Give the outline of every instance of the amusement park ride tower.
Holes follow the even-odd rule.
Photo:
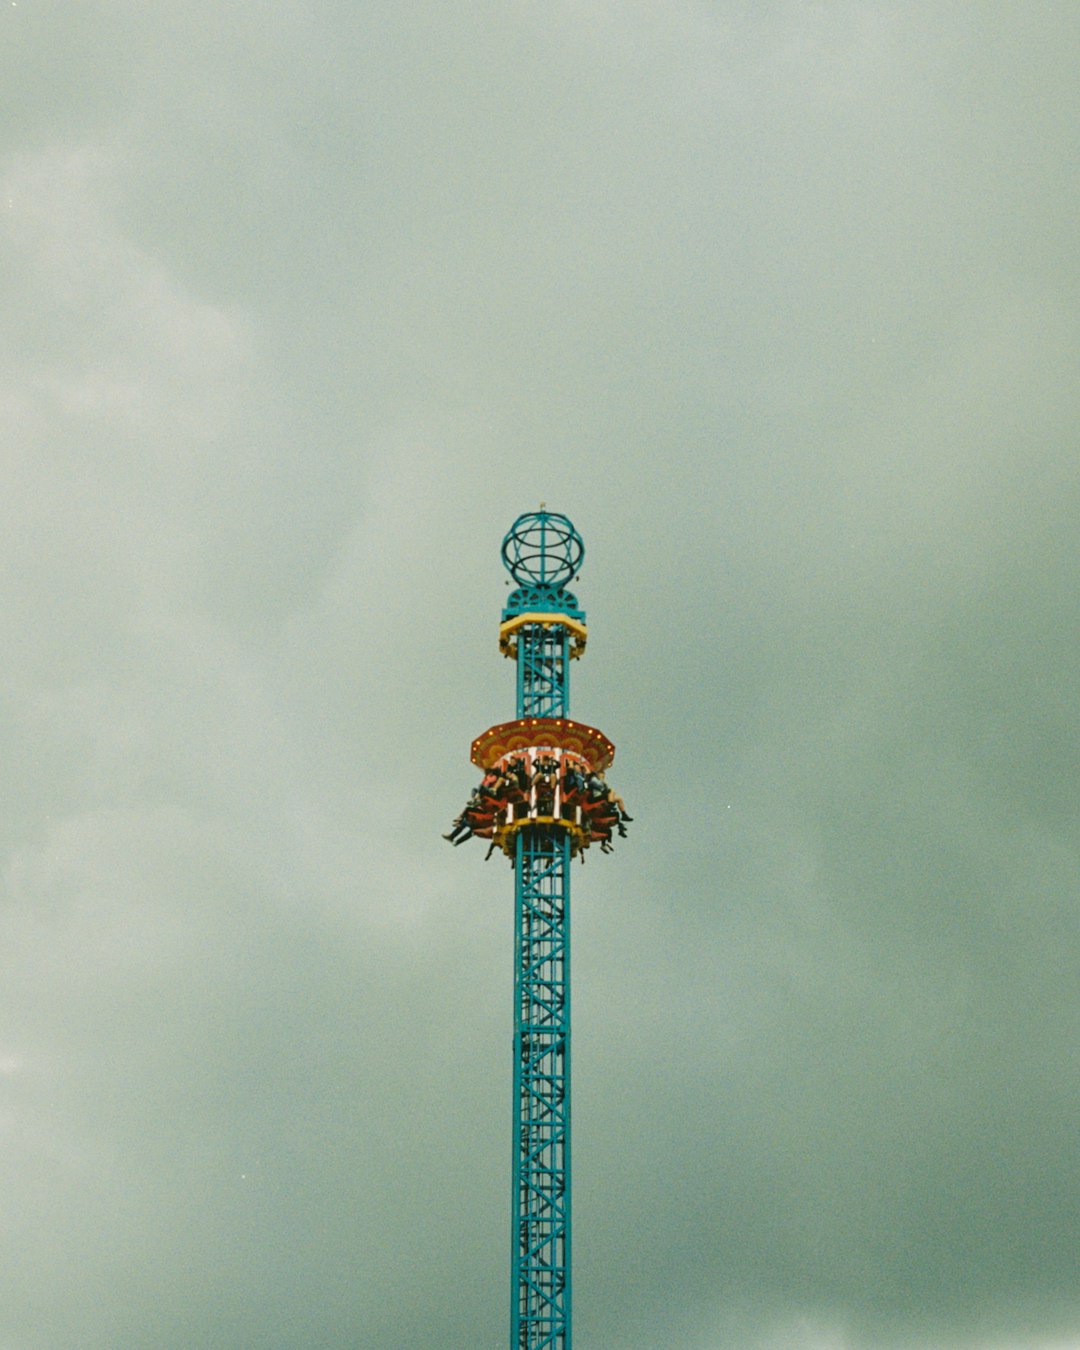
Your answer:
[[[509,857],[515,874],[515,903],[512,1276],[511,1350],[571,1350],[570,1026],[570,863],[594,843],[610,852],[612,833],[625,834],[626,809],[602,779],[615,747],[595,728],[569,720],[569,661],[583,654],[586,642],[585,614],[565,585],[576,578],[585,553],[582,540],[567,517],[542,509],[518,517],[502,543],[502,559],[516,584],[501,617],[500,650],[517,663],[517,718],[484,731],[472,744],[471,760],[485,775],[449,837],[453,843],[478,834]]]

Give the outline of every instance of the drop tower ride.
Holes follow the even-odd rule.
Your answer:
[[[477,834],[510,859],[515,878],[511,1350],[571,1350],[570,991],[570,864],[595,842],[609,852],[613,833],[625,834],[626,809],[604,780],[615,746],[597,729],[569,719],[569,662],[584,653],[587,636],[585,616],[566,584],[576,579],[584,556],[583,541],[568,518],[542,508],[518,517],[502,542],[501,557],[516,584],[501,615],[499,649],[517,664],[517,719],[491,727],[473,741],[471,760],[485,775],[448,838],[455,843]]]

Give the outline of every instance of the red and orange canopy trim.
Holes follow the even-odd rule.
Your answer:
[[[518,719],[491,727],[473,741],[471,751],[471,762],[484,770],[511,753],[535,749],[563,750],[580,756],[596,771],[606,770],[613,761],[615,750],[613,743],[597,729],[582,723],[566,719],[540,717]]]

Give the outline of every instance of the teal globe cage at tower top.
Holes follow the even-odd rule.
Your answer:
[[[563,515],[542,510],[520,516],[504,538],[501,553],[505,565],[519,585],[536,585],[560,589],[577,575],[584,557],[583,541],[570,520]]]
[[[604,780],[615,748],[598,729],[569,719],[569,663],[584,653],[587,637],[585,615],[566,585],[577,578],[585,554],[582,539],[568,517],[542,509],[519,516],[502,542],[501,557],[515,584],[503,611],[499,632],[500,651],[516,663],[517,718],[490,728],[473,741],[471,759],[484,775],[447,837],[455,845],[476,836],[510,859],[515,878],[512,1231],[511,1236],[511,1350],[571,1350],[570,985],[570,862],[595,844],[610,853],[614,836],[625,836],[626,806]]]

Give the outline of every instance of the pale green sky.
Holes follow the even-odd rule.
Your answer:
[[[617,742],[613,779],[636,817],[629,840],[574,872],[575,1337],[588,1350],[1080,1350],[1080,920],[1078,547],[1080,9],[1073,3],[707,3],[703,0],[250,3],[19,0],[0,9],[0,748],[0,1350],[497,1350],[508,1338],[512,881],[508,867],[439,839],[472,783],[471,738],[513,713],[513,670],[497,655],[502,533],[541,500],[573,517],[589,550],[577,593],[590,618],[589,652],[574,673],[572,712]]]

